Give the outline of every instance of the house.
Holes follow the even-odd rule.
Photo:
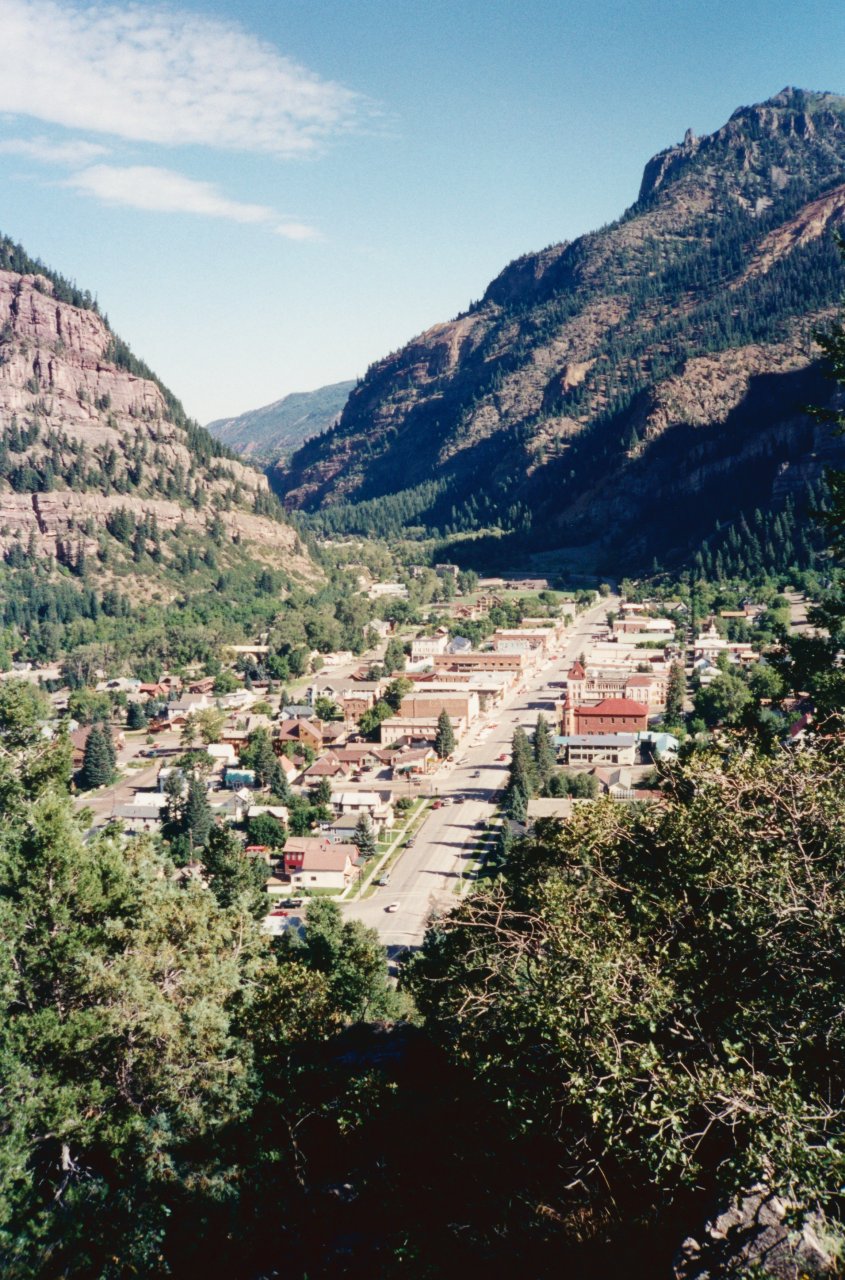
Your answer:
[[[317,719],[313,706],[309,703],[302,704],[287,704],[281,708],[281,715],[283,719]],[[325,690],[320,690],[316,696],[327,696]]]
[[[449,634],[446,628],[441,627],[436,630],[433,636],[420,636],[413,641],[411,647],[411,662],[418,662],[446,652],[449,641]]]
[[[392,828],[394,821],[394,816],[392,796],[390,792],[361,791],[340,792],[331,798],[340,816],[353,816],[357,819],[363,812],[369,816],[377,830]]]
[[[193,694],[189,693],[167,704],[165,711],[165,715],[169,724],[175,726],[185,723],[189,717],[199,711],[207,709],[214,705],[214,700],[205,694]]]
[[[164,817],[169,797],[157,791],[136,791],[131,801],[114,809],[114,816],[122,821],[126,832],[146,832],[157,828]]]
[[[318,888],[344,889],[352,882],[359,854],[355,844],[335,843],[324,836],[316,837],[289,837],[283,849],[284,868],[292,886],[311,889]]]
[[[209,676],[188,683],[188,694],[211,694],[213,690],[215,681],[215,677]]]
[[[278,805],[259,805],[251,804],[248,809],[247,813],[247,817],[252,818],[264,815],[268,815],[286,826],[289,824],[289,812],[286,806]]]
[[[291,743],[311,748],[314,752],[319,752],[323,745],[322,726],[320,720],[301,719],[286,719],[274,727],[273,745],[277,754],[281,754],[286,744]]]
[[[301,780],[305,785],[312,786],[320,783],[324,778],[332,782],[345,780],[351,771],[351,767],[347,762],[339,760],[333,753],[328,753],[318,759],[303,772]]]
[[[565,765],[596,764],[607,764],[632,766],[636,763],[638,755],[638,745],[635,733],[604,733],[600,734],[582,734],[562,735],[554,738],[559,757]]]
[[[73,755],[72,764],[74,771],[80,769],[83,763],[86,745],[93,725],[85,725],[75,729],[69,734]],[[117,752],[125,746],[125,738],[123,732],[109,726],[114,747]]]
[[[393,779],[407,777],[413,775],[424,775],[435,771],[439,763],[439,758],[432,747],[420,747],[392,753],[391,766],[392,775]]]
[[[562,727],[565,735],[632,734],[648,729],[649,707],[630,698],[607,698],[593,706],[578,706],[568,697],[563,706]]]
[[[336,759],[345,764],[353,771],[378,768],[390,760],[390,753],[386,753],[368,744],[354,744],[338,748],[332,753]]]
[[[321,729],[322,727],[323,746],[327,748],[335,745],[339,746],[348,740],[349,732],[348,726],[344,723],[340,721],[329,721],[327,722],[322,722]]]

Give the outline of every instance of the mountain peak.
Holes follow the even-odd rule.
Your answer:
[[[683,176],[695,158],[707,156],[726,173],[732,166],[736,174],[752,174],[755,180],[770,172],[773,165],[779,172],[799,171],[804,160],[795,153],[795,140],[805,140],[817,134],[841,133],[845,127],[845,97],[831,92],[807,90],[788,85],[778,93],[763,102],[737,108],[724,125],[712,134],[698,138],[689,128],[681,143],[668,147],[650,159],[645,166],[638,199],[642,201]],[[735,162],[731,167],[730,152]]]

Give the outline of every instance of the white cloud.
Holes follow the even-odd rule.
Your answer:
[[[222,194],[214,184],[189,178],[169,169],[152,166],[117,166],[101,164],[89,166],[68,178],[64,185],[108,203],[148,211],[168,213],[186,213],[226,219],[238,223],[265,226],[276,234],[297,240],[318,238],[318,232],[304,224],[284,221],[271,207],[232,200]]]
[[[84,4],[77,0],[2,0],[2,28],[0,32],[0,111],[135,141],[171,145],[196,145],[281,155],[304,154],[332,135],[352,129],[374,111],[369,101],[340,85],[323,80],[236,25],[196,14],[184,14],[156,5],[107,6]]]
[[[23,156],[41,163],[73,167],[87,164],[109,153],[107,147],[82,140],[69,140],[65,142],[57,142],[41,136],[29,139],[11,139],[0,141],[0,153]]]

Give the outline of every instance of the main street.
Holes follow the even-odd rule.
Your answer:
[[[606,597],[576,618],[558,653],[528,677],[526,684],[491,714],[481,718],[458,749],[454,763],[443,765],[431,779],[433,793],[447,802],[442,808],[431,810],[413,845],[405,850],[392,869],[389,885],[377,889],[371,897],[344,902],[344,914],[376,928],[386,947],[412,947],[421,943],[430,913],[454,907],[467,870],[472,866],[477,837],[495,813],[500,792],[507,783],[512,735],[517,724],[531,733],[541,710],[551,719],[555,692],[547,689],[549,682],[562,679],[575,659],[587,648],[587,640],[616,604],[615,597]],[[386,907],[396,901],[399,905],[395,912],[387,912]]]

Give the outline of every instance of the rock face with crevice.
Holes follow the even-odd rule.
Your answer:
[[[373,367],[351,394],[337,428],[308,443],[278,469],[272,481],[288,506],[318,511],[340,506],[333,528],[357,530],[355,504],[382,498],[401,523],[460,533],[491,530],[516,552],[590,546],[607,565],[647,568],[654,554],[671,563],[715,527],[735,519],[741,506],[771,507],[795,477],[816,482],[827,463],[842,459],[842,443],[803,411],[808,404],[831,400],[813,334],[831,324],[845,288],[845,270],[834,237],[845,224],[845,98],[788,88],[762,104],[740,109],[714,135],[686,137],[647,163],[638,200],[614,225],[511,262],[467,313],[430,329]]]
[[[763,1187],[755,1187],[708,1222],[699,1236],[691,1236],[683,1242],[674,1266],[674,1280],[745,1280],[752,1276],[765,1280],[818,1280],[841,1273],[832,1244],[831,1232],[820,1218],[807,1215],[797,1223],[790,1220],[789,1204]]]

